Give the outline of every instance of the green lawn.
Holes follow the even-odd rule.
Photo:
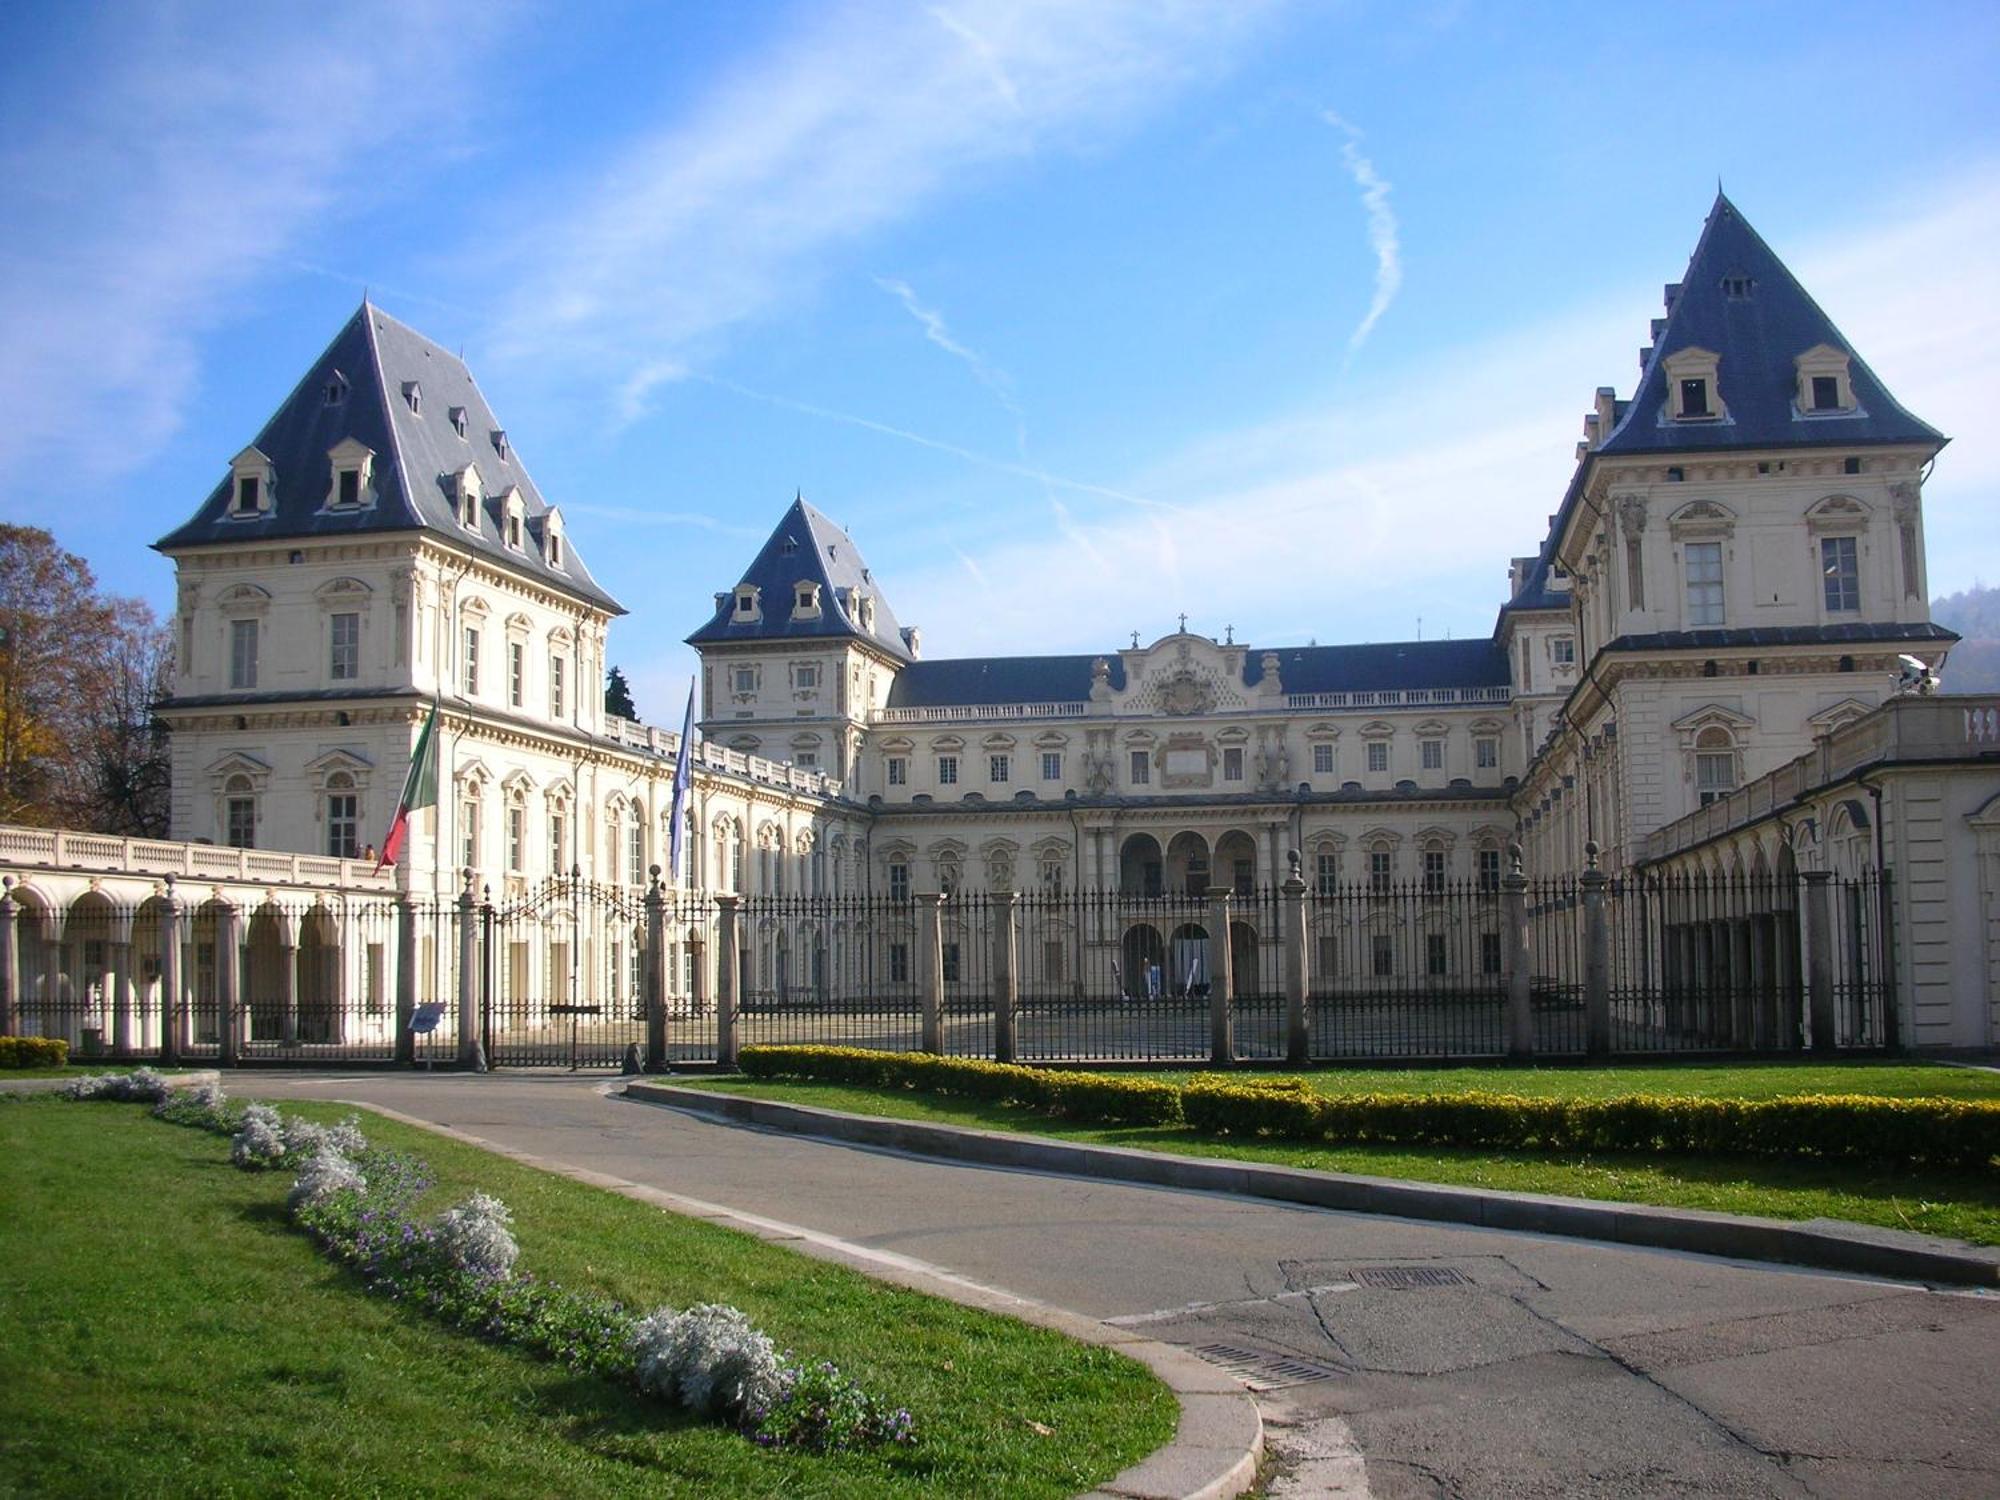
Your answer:
[[[867,1114],[1048,1135],[1062,1139],[1418,1181],[1684,1207],[1787,1219],[1832,1218],[2000,1245],[2000,1179],[1991,1174],[1880,1168],[1857,1164],[1616,1154],[1574,1155],[1393,1146],[1342,1147],[1206,1136],[1183,1127],[1103,1127],[1072,1124],[1016,1107],[902,1091],[882,1092],[842,1085],[729,1078],[673,1080],[693,1086]],[[1695,1069],[1327,1071],[1305,1075],[1323,1091],[1399,1086],[1410,1091],[1473,1087],[1529,1093],[1611,1094],[1652,1091],[1752,1097],[1809,1091],[1992,1097],[1996,1075],[1920,1065],[1757,1066]]]
[[[879,1284],[855,1273],[366,1115],[371,1139],[424,1156],[440,1179],[422,1207],[439,1208],[482,1186],[514,1209],[524,1269],[646,1306],[720,1300],[739,1305],[783,1347],[835,1361],[871,1391],[914,1412],[920,1431],[915,1448],[823,1457],[763,1450],[731,1431],[683,1417],[628,1390],[459,1335],[362,1290],[287,1224],[281,1205],[288,1178],[230,1168],[224,1138],[152,1120],[137,1106],[32,1098],[0,1107],[0,1494],[402,1494],[730,1496],[1064,1496],[1090,1487],[1171,1438],[1178,1412],[1171,1393],[1133,1362],[1038,1329]]]

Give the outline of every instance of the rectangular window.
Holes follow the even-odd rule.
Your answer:
[[[1395,972],[1393,938],[1388,934],[1371,934],[1371,971],[1374,977],[1386,978],[1393,976]]]
[[[1838,378],[1833,376],[1813,376],[1811,380],[1812,402],[1813,410],[1836,410],[1840,408]]]
[[[1332,896],[1336,890],[1338,872],[1337,855],[1331,852],[1319,852],[1315,859],[1315,879],[1317,893],[1322,896]]]
[[[1423,852],[1423,880],[1425,890],[1429,892],[1441,892],[1444,888],[1446,876],[1446,855],[1442,850],[1430,849]]]
[[[479,849],[478,829],[479,805],[476,799],[467,798],[460,801],[460,867],[477,869]]]
[[[1045,982],[1054,983],[1061,983],[1065,978],[1064,945],[1062,941],[1057,939],[1044,939],[1042,946],[1042,976]]]
[[[792,757],[795,764],[801,768],[814,769],[818,768],[818,753],[816,749],[796,749]]]
[[[560,721],[565,715],[565,660],[557,655],[551,655],[549,663],[550,675],[550,718]]]
[[[1426,973],[1433,978],[1446,976],[1448,970],[1448,951],[1446,935],[1440,933],[1428,933],[1426,937]]]
[[[225,842],[228,847],[246,849],[254,847],[255,811],[255,799],[251,797],[232,797],[227,800],[225,808]]]
[[[733,692],[740,694],[755,694],[757,687],[757,676],[755,668],[739,667],[732,672]]]
[[[351,793],[336,793],[327,797],[327,853],[336,858],[352,859],[358,856],[358,797]]]
[[[258,665],[258,622],[254,620],[236,620],[231,622],[230,687],[237,690],[248,690],[257,687]]]
[[[469,697],[478,693],[480,631],[475,627],[466,627],[464,632],[463,669],[463,692]]]
[[[641,887],[646,881],[646,868],[643,823],[634,818],[629,824],[627,833],[628,873],[628,884]]]
[[[906,942],[890,942],[888,950],[889,976],[891,983],[908,983],[910,976],[910,962],[909,947]]]
[[[1320,934],[1317,939],[1316,974],[1331,978],[1338,976],[1339,950],[1338,938],[1330,934]]]
[[[1496,932],[1482,932],[1480,936],[1480,971],[1482,975],[1495,976],[1502,972],[1502,960],[1501,935]]]
[[[1255,868],[1254,861],[1245,859],[1234,860],[1232,870],[1234,894],[1239,897],[1249,897],[1255,894]]]
[[[937,779],[940,785],[955,785],[958,781],[958,758],[954,755],[942,755],[937,758]]]
[[[1680,381],[1681,399],[1681,416],[1686,417],[1704,417],[1710,415],[1706,380],[1702,378],[1687,378]]]
[[[358,506],[360,502],[360,474],[358,469],[343,469],[338,474],[337,505],[344,507]]]
[[[910,877],[910,867],[905,862],[897,861],[889,864],[887,872],[890,899],[897,901],[907,901],[910,897],[911,884]]]
[[[908,762],[906,757],[898,756],[891,756],[886,758],[886,781],[889,786],[902,786],[907,784],[908,776]]]
[[[794,667],[795,687],[802,690],[818,688],[819,683],[819,667],[815,664],[801,664]]]
[[[1687,596],[1687,623],[1691,626],[1720,626],[1724,620],[1724,594],[1722,544],[1718,542],[1686,543],[1684,550]]]
[[[1335,746],[1329,742],[1323,742],[1312,745],[1313,763],[1314,774],[1325,775],[1333,774],[1335,770]]]
[[[253,476],[243,476],[238,479],[237,484],[235,510],[242,514],[255,514],[259,509],[259,480]]]
[[[1010,757],[1005,754],[990,754],[989,759],[989,782],[993,784],[1003,784],[1009,782],[1011,773]]]
[[[1060,782],[1062,778],[1062,754],[1056,751],[1044,751],[1041,756],[1041,775],[1043,780],[1049,782]]]
[[[1734,756],[1731,751],[1696,754],[1696,779],[1700,805],[1705,806],[1730,792],[1734,785]]]
[[[1230,782],[1239,782],[1243,780],[1243,751],[1241,747],[1228,747],[1223,750],[1222,761],[1222,780]]]
[[[568,872],[569,864],[566,855],[567,832],[565,814],[559,810],[551,813],[549,821],[550,851],[550,875],[560,876]]]
[[[1392,853],[1382,848],[1369,851],[1370,882],[1372,889],[1378,892],[1387,891],[1390,885],[1392,873]]]
[[[1563,636],[1552,639],[1552,659],[1558,665],[1575,665],[1575,642],[1573,637]]]
[[[1421,742],[1421,765],[1425,771],[1441,771],[1444,766],[1444,742],[1439,739],[1426,739]]]
[[[1389,765],[1389,747],[1387,741],[1376,740],[1366,743],[1366,767],[1369,772],[1387,772]]]
[[[1828,612],[1851,612],[1860,609],[1857,540],[1850,536],[1822,538],[1821,543],[1821,561],[1824,580],[1824,596]]]
[[[941,955],[942,977],[945,983],[958,983],[961,977],[960,946],[957,942],[946,942],[942,944]]]
[[[1485,848],[1477,851],[1478,884],[1482,890],[1497,890],[1500,882],[1500,850],[1493,848]]]
[[[509,705],[515,708],[523,707],[525,686],[525,642],[509,641]]]
[[[1475,740],[1475,764],[1478,769],[1496,769],[1498,762],[1499,741],[1492,737],[1481,737]]]
[[[1141,750],[1135,750],[1129,753],[1131,779],[1132,785],[1148,785],[1150,781],[1150,758],[1148,752]]]
[[[358,661],[360,626],[359,613],[336,613],[330,617],[330,678],[336,681],[354,680],[358,675]]]
[[[507,866],[510,871],[518,873],[523,869],[525,833],[525,808],[518,804],[510,804],[507,810]]]

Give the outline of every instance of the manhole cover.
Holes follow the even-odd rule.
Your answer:
[[[1356,1268],[1350,1272],[1351,1279],[1360,1286],[1378,1289],[1418,1289],[1472,1284],[1470,1278],[1454,1268],[1440,1266],[1381,1266]]]
[[[1332,1367],[1294,1356],[1277,1354],[1223,1344],[1195,1346],[1193,1352],[1203,1359],[1233,1374],[1252,1390],[1266,1391],[1336,1377],[1342,1372]]]

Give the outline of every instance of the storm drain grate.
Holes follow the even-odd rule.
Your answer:
[[[1302,1358],[1265,1352],[1224,1344],[1195,1346],[1193,1352],[1206,1361],[1228,1371],[1252,1390],[1271,1390],[1336,1377],[1341,1373],[1338,1369]]]
[[[1400,1290],[1430,1288],[1472,1284],[1470,1278],[1456,1269],[1442,1266],[1380,1266],[1355,1268],[1350,1273],[1351,1280],[1362,1287]]]

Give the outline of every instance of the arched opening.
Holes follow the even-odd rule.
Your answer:
[[[1138,924],[1127,929],[1121,942],[1121,992],[1128,997],[1144,997],[1163,993],[1165,948],[1157,929],[1147,924]]]
[[[1261,993],[1263,979],[1259,962],[1260,953],[1257,929],[1247,921],[1231,921],[1230,926],[1230,950],[1233,987],[1237,996],[1253,996]]]
[[[326,908],[317,906],[306,914],[301,924],[296,960],[296,981],[299,1013],[298,1040],[314,1043],[336,1043],[343,1040],[340,974],[341,951],[333,917]]]
[[[1200,833],[1185,831],[1174,836],[1167,846],[1165,858],[1165,877],[1167,889],[1195,896],[1205,895],[1210,883],[1210,853],[1207,841]]]
[[[1255,893],[1259,878],[1256,844],[1249,834],[1234,829],[1218,840],[1215,849],[1215,878],[1217,882],[1228,885],[1238,897],[1248,897]]]
[[[294,956],[279,913],[269,905],[258,908],[250,917],[244,946],[243,995],[248,1027],[244,1042],[298,1041],[297,993],[292,985]]]
[[[1167,980],[1169,990],[1176,995],[1203,997],[1209,993],[1211,981],[1211,957],[1209,947],[1209,933],[1205,927],[1196,923],[1185,923],[1174,930],[1171,942],[1171,972]]]
[[[1150,834],[1133,834],[1120,847],[1119,892],[1127,896],[1156,897],[1163,893],[1164,864],[1160,843]]]

